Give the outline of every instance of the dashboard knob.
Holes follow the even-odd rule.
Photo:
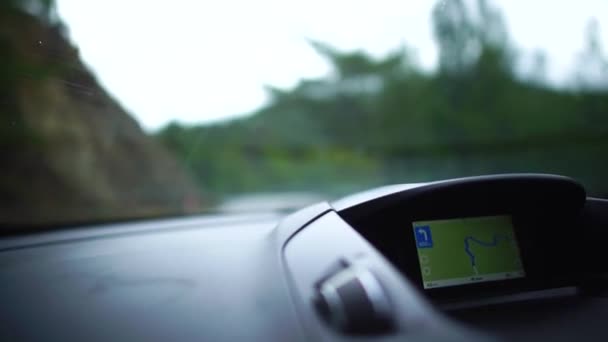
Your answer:
[[[349,334],[378,334],[390,332],[393,328],[392,309],[390,303],[380,282],[368,269],[352,266],[341,270],[318,283],[314,300],[315,305],[319,313],[331,326],[340,331]]]

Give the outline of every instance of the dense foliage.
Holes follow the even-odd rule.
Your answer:
[[[384,183],[421,181],[486,173],[517,172],[541,172],[565,174],[582,180],[593,193],[608,194],[608,183],[604,178],[608,171],[608,63],[597,36],[597,28],[587,32],[588,49],[582,53],[586,59],[570,87],[555,88],[545,81],[544,68],[545,58],[539,55],[532,71],[525,74],[516,71],[517,49],[510,43],[501,13],[483,0],[478,1],[474,16],[461,0],[441,1],[433,13],[434,32],[440,53],[438,69],[432,73],[422,71],[410,50],[404,48],[376,61],[362,52],[343,53],[317,41],[311,44],[333,65],[334,73],[325,78],[304,80],[292,90],[269,88],[271,99],[269,104],[246,118],[212,125],[188,126],[173,123],[158,132],[157,136],[195,175],[203,192],[215,196],[253,191],[314,190],[335,194]]]

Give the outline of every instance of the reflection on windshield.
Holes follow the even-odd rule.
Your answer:
[[[568,86],[557,86],[548,81],[548,56],[537,52],[527,72],[522,72],[518,62],[518,46],[510,38],[503,12],[490,1],[447,0],[438,2],[429,17],[438,51],[438,65],[432,72],[419,66],[413,46],[400,48],[383,57],[373,57],[362,51],[346,52],[320,40],[310,40],[311,47],[330,65],[332,72],[327,76],[303,79],[294,88],[268,87],[269,102],[246,117],[212,124],[189,124],[171,123],[154,132],[146,132],[100,84],[67,37],[67,31],[50,0],[12,1],[0,3],[0,142],[2,149],[0,176],[1,207],[0,222],[8,224],[89,221],[198,212],[218,208],[234,208],[234,196],[246,195],[246,209],[267,210],[296,206],[303,197],[328,198],[382,184],[413,182],[488,173],[521,172],[559,173],[577,178],[595,195],[608,195],[608,184],[602,177],[608,173],[608,60],[602,44],[598,22],[591,20],[581,39],[580,62]],[[276,208],[268,208],[268,193],[302,193],[280,197]]]

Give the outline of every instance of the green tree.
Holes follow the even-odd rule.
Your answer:
[[[560,173],[576,177],[600,191],[608,191],[600,175],[608,171],[608,160],[603,156],[608,145],[608,95],[605,90],[575,94],[550,87],[534,77],[520,77],[513,71],[517,59],[501,12],[485,0],[476,1],[477,11],[470,11],[463,0],[446,0],[438,3],[433,12],[433,28],[439,51],[439,68],[433,74],[420,70],[407,48],[395,51],[384,58],[376,59],[361,51],[344,52],[319,42],[310,43],[331,65],[333,72],[330,76],[302,81],[292,89],[269,88],[271,103],[246,118],[215,125],[195,127],[167,127],[158,134],[198,175],[203,188],[210,189],[220,197],[227,193],[269,190],[318,189],[322,191],[350,191],[384,183],[420,181],[485,173],[534,171]],[[598,39],[594,37],[589,45],[598,57]]]
[[[585,48],[579,57],[579,63],[576,75],[576,86],[580,89],[586,90],[603,89],[608,89],[608,57],[606,56],[601,43],[599,24],[597,20],[593,19],[588,22],[586,31]]]

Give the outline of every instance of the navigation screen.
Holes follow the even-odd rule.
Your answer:
[[[517,278],[521,278],[525,276],[516,239],[515,239],[512,221],[510,216],[490,216],[484,217],[414,222],[413,227],[424,288],[427,289]]]

